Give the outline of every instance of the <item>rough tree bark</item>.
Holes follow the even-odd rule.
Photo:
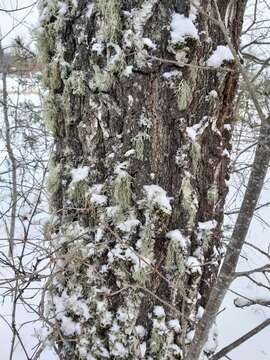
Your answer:
[[[226,62],[222,69],[206,69],[205,62],[219,45],[226,45],[222,31],[185,0],[121,0],[71,1],[43,0],[41,8],[40,54],[44,65],[44,82],[49,91],[46,99],[44,119],[53,132],[55,140],[55,151],[50,166],[48,185],[51,195],[51,206],[56,218],[52,226],[51,235],[55,266],[53,279],[49,294],[49,313],[56,323],[49,336],[58,349],[60,359],[183,359],[193,335],[196,323],[201,316],[219,266],[224,202],[227,191],[226,180],[229,176],[229,160],[226,149],[230,149],[231,125],[233,114],[233,100],[237,88],[238,76],[234,61]],[[219,0],[220,14],[230,28],[233,44],[238,49],[245,1]],[[211,1],[196,2],[211,16],[216,17]]]

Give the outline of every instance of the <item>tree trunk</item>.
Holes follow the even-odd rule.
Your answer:
[[[223,63],[223,68],[206,69],[205,63],[217,46],[226,45],[221,29],[184,0],[95,0],[51,1],[43,0],[39,38],[41,60],[44,64],[44,82],[49,91],[46,100],[44,118],[54,135],[56,145],[50,168],[48,186],[51,193],[51,206],[56,218],[53,223],[51,236],[55,267],[53,280],[49,293],[49,313],[56,321],[50,337],[59,350],[60,359],[182,359],[193,335],[196,322],[201,316],[219,266],[224,202],[227,191],[229,157],[226,150],[230,148],[234,96],[237,88],[238,75],[233,61]],[[238,49],[244,6],[244,1],[235,2],[219,0],[220,13],[230,27],[234,46]],[[204,0],[200,6],[210,16],[216,16],[210,2]]]

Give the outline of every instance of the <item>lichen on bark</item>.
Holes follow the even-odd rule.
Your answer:
[[[52,129],[55,140],[54,164],[50,171],[49,187],[54,199],[52,206],[59,220],[52,230],[51,236],[55,267],[53,281],[48,292],[48,310],[55,323],[49,337],[59,351],[60,357],[66,360],[113,359],[182,359],[182,350],[188,342],[186,335],[194,330],[195,322],[189,318],[207,300],[208,292],[218,268],[218,260],[210,267],[213,252],[208,250],[219,246],[226,185],[227,163],[223,155],[227,139],[218,147],[224,124],[230,122],[232,104],[227,103],[227,94],[221,95],[224,84],[234,76],[232,71],[221,79],[215,71],[191,70],[199,64],[199,59],[208,57],[210,50],[203,37],[185,40],[185,62],[192,67],[177,63],[176,51],[171,50],[171,22],[174,12],[180,11],[188,15],[189,7],[184,6],[184,1],[169,0],[165,2],[156,0],[146,1],[83,0],[66,2],[67,8],[59,10],[62,2],[42,0],[41,9],[40,54],[45,64],[44,81],[48,90],[46,119]],[[198,223],[216,219],[217,227],[207,235],[207,247],[202,245],[202,240],[198,234]],[[175,240],[167,239],[166,234],[173,229],[177,229],[186,235],[190,245],[184,252]],[[187,136],[187,128],[201,124],[204,118],[210,119],[193,143]],[[214,29],[198,17],[193,22],[202,32],[207,31],[215,43],[218,39]],[[88,175],[78,182],[71,179],[71,171],[84,166],[89,169]],[[208,106],[207,97],[211,90],[221,94],[215,106]],[[180,326],[169,326],[176,318]],[[192,270],[192,261],[197,263],[197,271]],[[227,117],[220,119],[220,108]],[[156,59],[170,59],[168,63]],[[232,88],[231,99],[236,91]],[[187,302],[186,293],[191,297]]]

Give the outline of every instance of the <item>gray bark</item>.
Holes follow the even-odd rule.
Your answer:
[[[225,43],[222,31],[201,15],[197,15],[194,25],[200,34],[199,39],[192,33],[176,43],[172,42],[170,31],[174,12],[187,18],[194,11],[185,0],[90,1],[66,2],[68,6],[59,8],[60,2],[42,1],[42,31],[39,36],[40,54],[45,65],[43,80],[49,91],[44,118],[54,133],[56,148],[50,167],[49,188],[51,192],[51,207],[57,218],[51,235],[55,266],[55,271],[49,295],[49,312],[56,320],[50,339],[58,346],[60,359],[182,359],[191,341],[194,328],[207,301],[220,261],[219,254],[224,201],[227,191],[228,168],[229,160],[223,153],[230,145],[233,100],[237,87],[238,75],[232,62],[225,65],[229,70],[207,70],[203,65],[217,45]],[[235,14],[230,20],[234,46],[238,49],[243,13],[237,4]],[[210,1],[203,1],[201,5],[206,12],[214,14]],[[219,7],[224,18],[229,1],[221,1]]]

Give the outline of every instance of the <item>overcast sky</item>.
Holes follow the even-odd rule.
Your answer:
[[[29,42],[31,41],[30,33],[32,28],[37,24],[38,19],[37,0],[0,0],[0,24],[2,36],[2,44],[5,48],[10,44],[15,37],[19,35]],[[23,7],[27,7],[30,6],[30,7],[26,9],[12,12],[8,13],[2,10],[14,10],[19,9]]]

